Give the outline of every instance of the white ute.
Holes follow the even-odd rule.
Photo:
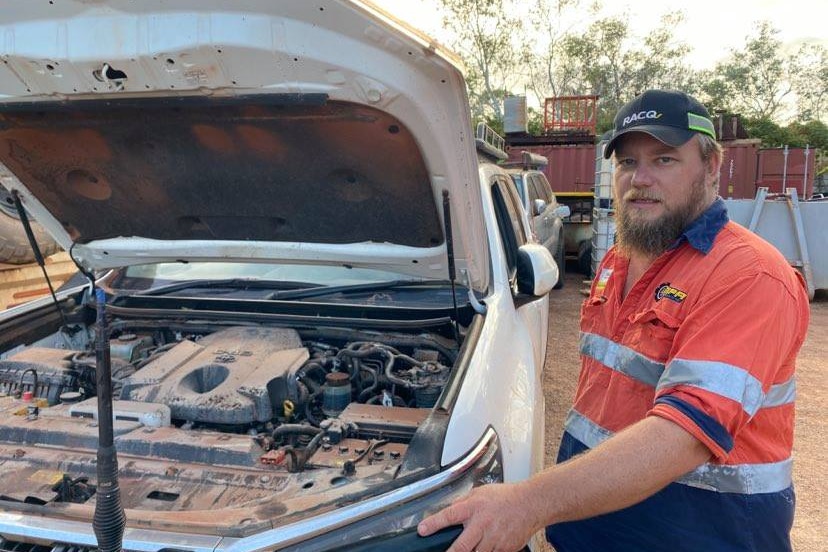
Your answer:
[[[0,182],[71,256],[91,282],[0,313],[0,548],[34,550],[246,551],[283,550],[444,550],[460,530],[455,527],[428,538],[416,536],[416,522],[481,484],[524,479],[542,467],[544,424],[541,378],[546,342],[549,291],[559,276],[550,252],[531,240],[526,217],[507,173],[492,162],[492,140],[481,141],[478,154],[462,75],[450,53],[366,3],[355,1],[59,0],[15,3],[0,11]]]

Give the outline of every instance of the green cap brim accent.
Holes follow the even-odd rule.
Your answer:
[[[715,140],[716,138],[715,128],[713,122],[709,119],[703,116],[697,115],[692,113],[688,113],[688,129],[707,134]]]

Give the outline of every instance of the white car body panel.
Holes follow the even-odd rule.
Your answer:
[[[442,205],[442,190],[450,190],[456,266],[466,272],[473,287],[482,292],[488,287],[488,263],[477,181],[477,163],[463,77],[450,53],[364,3],[328,1],[315,3],[256,0],[229,3],[216,0],[143,1],[116,0],[105,3],[92,2],[21,3],[0,12],[0,36],[4,36],[0,68],[0,102],[30,102],[76,99],[185,95],[234,96],[256,93],[326,93],[330,99],[359,103],[384,110],[399,119],[413,133],[424,157],[432,183],[435,205]],[[179,257],[183,244],[160,240],[150,245],[138,236],[124,237],[79,245],[76,252],[88,268],[99,269]],[[439,255],[429,248],[414,253],[384,243],[385,247],[372,251],[371,268],[383,263],[385,269],[425,278],[448,275],[445,245]],[[298,250],[293,243],[251,244],[196,241],[185,245],[194,257],[233,260],[249,258],[280,261]],[[6,187],[19,191],[27,207],[67,251],[73,242],[61,223],[30,195],[16,178],[0,167],[0,177]],[[105,65],[122,71],[129,77],[122,82],[94,77]],[[345,246],[338,251],[357,265],[365,254],[365,244],[353,244],[349,252]],[[130,249],[144,250],[140,257],[118,253]]]
[[[480,168],[481,189],[485,198],[484,213],[487,220],[495,287],[493,293],[486,297],[487,312],[484,330],[451,419],[442,457],[443,465],[450,464],[467,451],[491,422],[494,426],[512,460],[504,465],[506,481],[524,479],[543,467],[544,405],[542,386],[542,372],[546,349],[548,322],[548,295],[516,309],[506,273],[506,263],[491,201],[490,180],[495,173],[489,165]],[[528,223],[524,215],[523,222],[528,234]]]
[[[168,533],[152,528],[127,527],[124,541],[138,550],[154,551],[165,547],[198,550],[267,550],[283,528],[295,530],[298,543],[308,525],[336,530],[350,523],[350,510],[378,511],[401,495],[404,505],[410,488],[421,484],[423,494],[437,488],[481,446],[481,438],[496,432],[505,481],[523,480],[544,467],[544,408],[542,377],[548,332],[548,297],[519,297],[511,283],[491,191],[491,179],[504,171],[476,157],[463,78],[453,59],[438,46],[362,2],[323,0],[319,2],[252,0],[229,3],[216,0],[164,0],[91,2],[79,0],[39,5],[25,3],[0,13],[0,33],[5,40],[0,56],[0,103],[171,95],[233,96],[267,92],[324,93],[333,99],[368,105],[391,113],[412,131],[426,161],[435,204],[441,207],[443,189],[450,192],[455,258],[459,283],[479,292],[473,296],[485,305],[481,332],[451,410],[439,463],[445,470],[399,488],[296,523],[243,538]],[[0,164],[0,183],[19,193],[26,207],[85,268],[102,269],[179,260],[345,265],[393,271],[428,280],[447,280],[448,260],[446,243],[431,248],[372,242],[343,244],[251,241],[157,240],[139,236],[123,236],[76,244],[63,225],[18,179]],[[25,535],[45,540],[95,545],[90,523],[63,520]],[[0,531],[5,535],[24,535],[40,522],[32,516],[0,512]],[[0,314],[0,323],[45,308],[46,299]],[[126,82],[92,76],[104,63],[128,74]],[[551,267],[537,266],[539,289],[558,276],[553,262]],[[526,212],[519,213],[526,236],[532,235]],[[469,310],[465,296],[457,299]]]

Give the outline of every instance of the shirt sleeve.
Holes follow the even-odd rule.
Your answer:
[[[724,461],[732,449],[735,437],[762,406],[771,384],[793,377],[794,360],[804,337],[803,315],[807,325],[807,300],[803,314],[802,295],[792,294],[782,282],[764,273],[754,273],[727,282],[694,306],[676,333],[672,349],[664,371],[658,382],[654,406],[649,414],[672,420],[701,441],[718,461]]]

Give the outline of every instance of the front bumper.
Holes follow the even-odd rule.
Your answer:
[[[474,486],[502,481],[502,467],[498,439],[493,429],[489,428],[478,443],[463,458],[436,474],[364,501],[348,505],[329,513],[313,517],[247,537],[237,538],[178,533],[128,527],[124,534],[123,549],[127,551],[154,552],[171,551],[205,552],[308,551],[350,550],[364,551],[396,548],[400,550],[444,550],[459,533],[460,528],[454,528],[426,538],[416,536],[416,524],[426,515],[442,508],[464,495]],[[0,512],[0,537],[11,543],[31,543],[45,546],[44,552],[65,550],[69,548],[91,549],[98,546],[90,523],[56,520],[33,515]]]

